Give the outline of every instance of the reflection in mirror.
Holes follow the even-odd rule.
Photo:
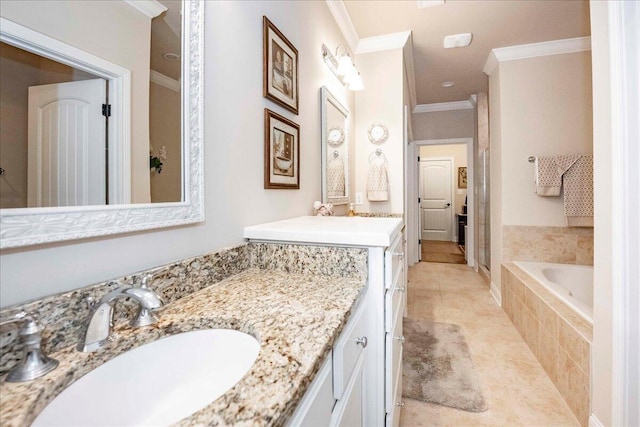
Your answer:
[[[181,97],[180,92],[181,70],[181,1],[164,1],[157,6],[159,15],[153,18],[124,2],[108,2],[101,4],[80,2],[2,1],[3,41],[0,45],[0,98],[2,105],[0,120],[0,145],[5,173],[0,181],[0,208],[53,207],[158,202],[176,202],[182,200]],[[114,51],[112,44],[99,43],[100,36],[107,27],[130,37],[127,48]],[[35,35],[36,43],[29,43],[6,36],[6,27],[15,28],[18,33],[28,32]],[[118,81],[128,79],[133,73],[133,84],[128,88]],[[122,114],[133,107],[137,109],[130,115]]]
[[[321,87],[322,118],[322,189],[323,203],[330,203],[337,205],[349,203],[349,131],[348,127],[349,119],[349,112],[331,93],[326,87]]]
[[[0,177],[0,249],[192,223],[204,220],[202,153],[202,102],[203,2],[186,0],[87,2],[82,1],[4,0],[0,9],[1,103],[0,150],[3,173]],[[47,106],[33,115],[41,125],[35,136],[47,135],[51,141],[36,143],[34,151],[28,146],[30,122],[28,110],[30,87],[57,85],[53,93],[55,98],[63,85],[96,82],[95,89],[105,101],[99,101],[98,137],[87,137],[89,124],[82,106],[70,107],[71,102],[40,102]],[[81,123],[65,133],[82,137],[76,145],[57,141],[68,123]],[[13,71],[14,79],[10,80],[6,71]],[[14,120],[12,114],[23,114],[22,118]],[[32,164],[32,152],[38,161]],[[20,126],[7,125],[13,120]]]

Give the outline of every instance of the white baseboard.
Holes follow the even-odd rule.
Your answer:
[[[597,417],[596,418],[595,414],[591,414],[590,418],[589,419],[589,427],[605,427],[603,423],[601,423]]]
[[[501,295],[500,288],[497,287],[493,281],[491,281],[490,288],[490,293],[499,306],[501,307]]]

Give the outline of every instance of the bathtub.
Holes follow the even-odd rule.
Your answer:
[[[514,261],[514,263],[574,310],[592,325],[593,323],[593,267],[591,266],[534,262]]]

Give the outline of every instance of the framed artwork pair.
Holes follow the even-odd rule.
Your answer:
[[[266,16],[263,16],[263,96],[297,115],[299,99],[298,90],[298,51],[291,43]],[[264,189],[299,189],[300,173],[299,144],[299,125],[283,116],[265,108],[264,117]]]

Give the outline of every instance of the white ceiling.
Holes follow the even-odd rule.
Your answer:
[[[416,95],[417,104],[426,104],[468,100],[471,94],[488,90],[488,79],[482,70],[491,50],[495,48],[586,36],[590,36],[589,0],[446,0],[445,4],[419,9],[417,0],[343,0],[347,12],[359,39],[407,31],[412,31]],[[465,48],[443,49],[442,42],[445,35],[473,32],[472,44]],[[452,81],[456,84],[450,88],[440,86],[443,81]]]

